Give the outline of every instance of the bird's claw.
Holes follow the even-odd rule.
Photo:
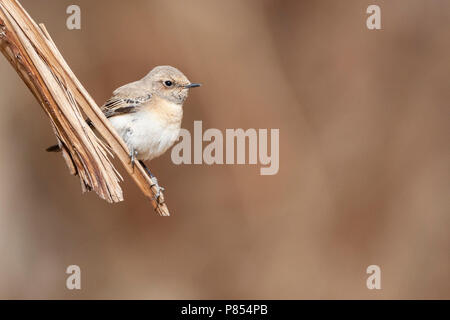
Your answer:
[[[160,186],[159,185],[156,177],[151,177],[151,181],[152,183],[150,187],[156,187],[157,191],[152,200],[158,200],[161,195],[161,192],[165,190],[165,188]]]
[[[137,151],[133,149],[131,149],[130,153],[130,157],[131,165],[132,169],[134,169],[135,161],[136,161]]]

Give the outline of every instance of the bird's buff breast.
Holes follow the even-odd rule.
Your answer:
[[[142,160],[150,160],[161,155],[174,144],[178,137],[180,129],[182,117],[182,107],[178,105],[170,105],[167,103],[162,110],[159,108],[145,109],[137,112],[113,117],[109,119],[116,130],[125,142],[130,150],[132,149],[137,152],[137,159]]]

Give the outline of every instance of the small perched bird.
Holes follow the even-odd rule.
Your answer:
[[[182,72],[172,66],[157,66],[142,79],[120,87],[114,91],[112,96],[101,108],[104,114],[110,121],[112,125],[128,146],[132,163],[137,159],[141,162],[157,185],[157,181],[142,161],[149,160],[159,156],[171,147],[178,138],[183,114],[183,104],[188,96],[189,88],[200,87],[200,84],[190,82]],[[61,149],[57,146],[48,147],[47,151],[57,151]]]

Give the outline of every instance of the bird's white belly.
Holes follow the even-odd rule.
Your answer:
[[[163,154],[166,150],[170,148],[177,139],[180,131],[181,120],[168,122],[158,115],[150,111],[134,113],[112,117],[109,120],[115,129],[126,143],[130,151],[135,150],[137,153],[137,159],[142,160],[150,160]]]

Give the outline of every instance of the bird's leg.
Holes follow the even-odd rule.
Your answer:
[[[136,160],[137,152],[133,147],[130,147],[130,156],[132,169],[134,169],[134,165]]]
[[[154,176],[149,169],[145,164],[143,161],[139,160],[139,162],[149,175],[152,179]]]
[[[149,168],[145,165],[143,161],[139,160],[139,162],[143,167],[149,175],[152,183],[151,186],[151,187],[155,186],[157,190],[157,192],[153,200],[159,199],[161,192],[165,190],[164,187],[159,186],[157,179],[152,173]]]

